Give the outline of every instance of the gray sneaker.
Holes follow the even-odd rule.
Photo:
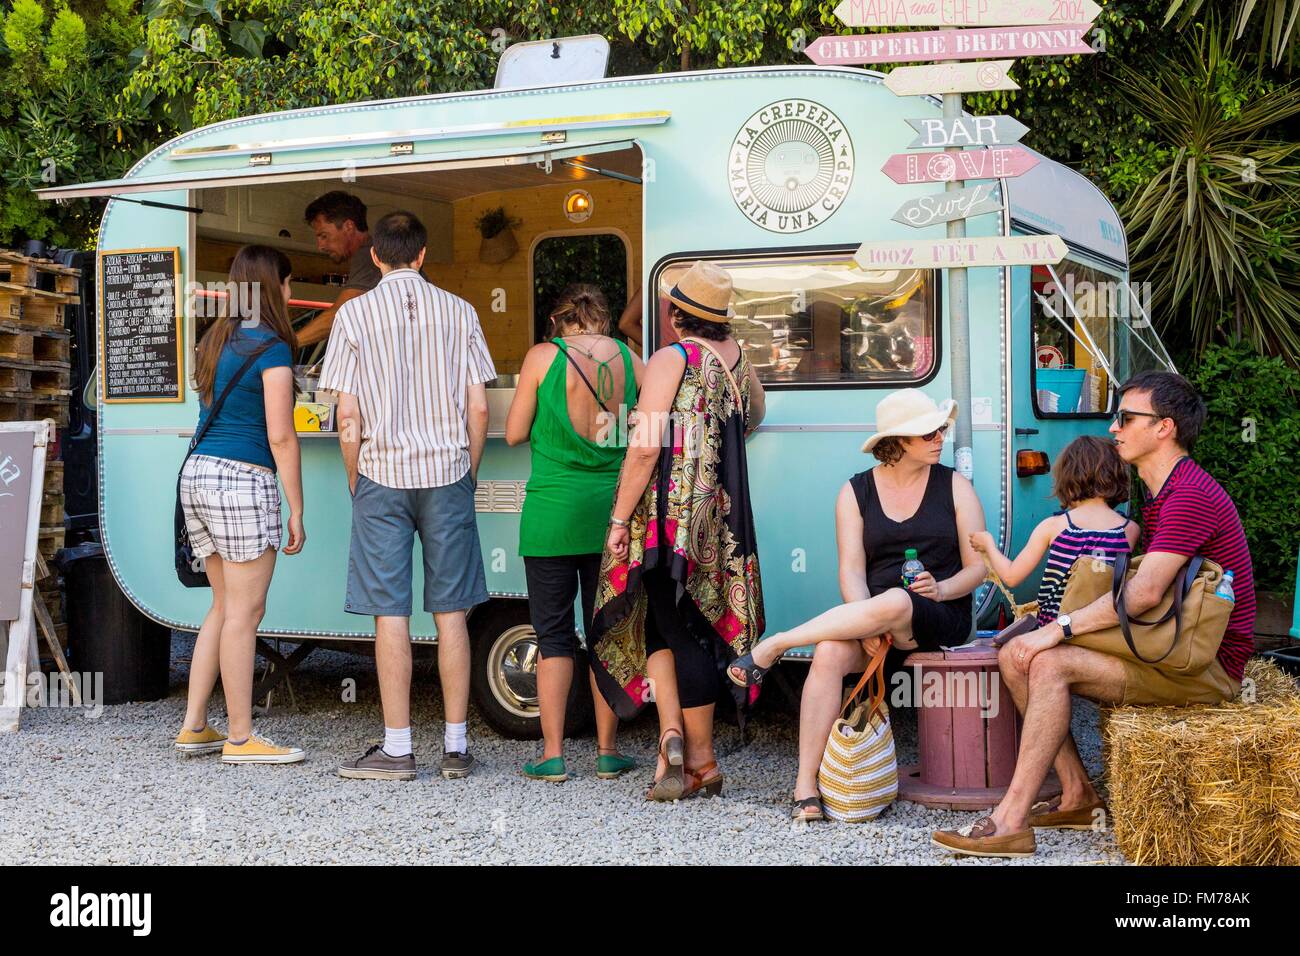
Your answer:
[[[444,752],[440,765],[440,772],[445,779],[457,779],[467,777],[475,766],[475,759],[467,752]]]
[[[411,780],[416,778],[416,766],[413,754],[399,757],[390,756],[383,750],[381,745],[376,745],[369,748],[360,758],[340,764],[338,771],[339,775],[346,778],[371,779]]]

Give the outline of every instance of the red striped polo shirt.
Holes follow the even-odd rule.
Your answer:
[[[1154,499],[1148,493],[1141,515],[1143,552],[1157,551],[1187,556],[1199,555],[1234,573],[1233,587],[1236,602],[1217,656],[1226,673],[1239,682],[1242,678],[1245,665],[1254,648],[1253,632],[1256,610],[1252,563],[1244,531],[1234,502],[1218,483],[1188,456],[1175,465]]]

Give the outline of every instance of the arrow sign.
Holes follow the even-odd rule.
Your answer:
[[[898,96],[1007,90],[1021,89],[1006,73],[1015,61],[1007,60],[897,67],[884,78],[884,85]]]
[[[1029,129],[1011,116],[999,115],[987,117],[965,116],[951,119],[939,118],[907,119],[907,121],[920,135],[908,145],[908,149],[1003,145],[1016,143]]]
[[[1026,237],[995,237],[865,242],[859,247],[854,258],[861,268],[869,270],[908,268],[924,269],[968,267],[1057,264],[1066,255],[1066,245],[1057,234]]]
[[[1003,207],[1000,201],[993,196],[995,188],[993,184],[982,184],[920,197],[905,202],[893,216],[893,220],[918,228],[1000,211]]]
[[[805,48],[805,52],[815,63],[825,65],[846,65],[926,61],[967,60],[996,56],[1056,56],[1094,53],[1094,49],[1082,39],[1091,26],[1091,22],[1017,27],[819,37]]]
[[[921,26],[959,26],[972,27],[1043,24],[1073,24],[1091,22],[1100,14],[1101,8],[1092,0],[843,0],[833,11],[844,25],[856,27]]]
[[[904,184],[979,179],[1009,178],[1021,175],[1038,164],[1038,157],[1023,148],[1014,146],[979,150],[971,150],[954,153],[941,152],[893,154],[880,169],[897,183]]]

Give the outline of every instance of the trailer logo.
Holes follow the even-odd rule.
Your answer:
[[[833,112],[818,103],[802,99],[786,99],[769,104],[754,113],[739,129],[730,148],[728,175],[731,194],[739,209],[755,224],[769,231],[788,234],[801,232],[821,224],[838,209],[848,194],[854,167],[853,144],[845,126]]]

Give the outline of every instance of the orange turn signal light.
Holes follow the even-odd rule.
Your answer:
[[[1018,477],[1023,478],[1050,473],[1050,463],[1046,452],[1031,450],[1018,450],[1016,457],[1016,470]]]

